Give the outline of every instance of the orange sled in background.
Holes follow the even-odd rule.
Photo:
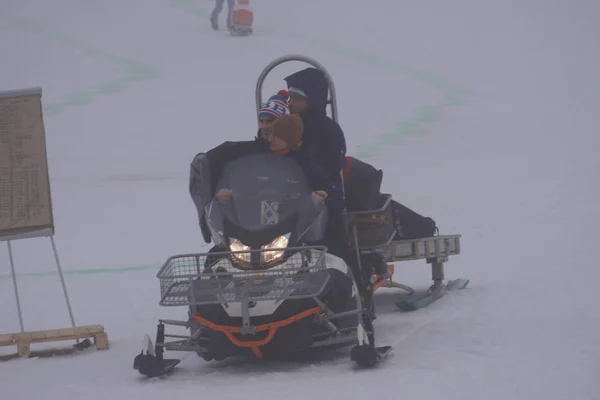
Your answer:
[[[249,4],[249,0],[237,0],[235,5],[232,11],[231,18],[231,26],[230,31],[233,36],[246,36],[252,33],[253,11]]]

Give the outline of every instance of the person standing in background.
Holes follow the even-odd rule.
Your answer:
[[[216,0],[216,4],[214,10],[212,11],[210,20],[211,20],[212,27],[215,31],[219,29],[218,22],[218,17],[221,12],[223,8],[224,2],[226,0]],[[231,30],[231,13],[233,8],[235,4],[235,0],[227,0],[228,7],[227,20],[226,18],[227,24],[227,28]]]

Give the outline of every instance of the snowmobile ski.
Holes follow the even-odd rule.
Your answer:
[[[133,368],[138,371],[143,375],[149,378],[152,378],[164,375],[170,373],[181,361],[177,359],[162,359],[162,347],[158,352],[152,344],[152,341],[148,335],[145,335],[144,340],[144,345],[142,351],[135,358]]]
[[[404,311],[413,311],[427,307],[444,296],[449,292],[465,289],[471,280],[458,278],[453,280],[449,280],[446,285],[433,286],[429,289],[426,295],[419,299],[405,299],[394,301],[397,307]]]
[[[393,346],[388,346],[374,347],[367,345],[361,345],[359,346],[355,346],[351,351],[351,360],[355,362],[358,366],[367,368],[372,367],[378,364],[386,358],[391,352]]]
[[[141,352],[134,360],[134,369],[138,370],[143,375],[149,378],[159,377],[168,374],[173,370],[175,366],[179,364],[181,360],[175,359],[167,359],[161,360],[156,357],[146,353]]]

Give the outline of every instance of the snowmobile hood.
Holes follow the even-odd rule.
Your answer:
[[[327,79],[322,71],[312,67],[310,67],[297,72],[284,78],[289,88],[294,87],[301,89],[306,93],[309,103],[309,108],[314,111],[326,113],[327,101],[329,86]]]

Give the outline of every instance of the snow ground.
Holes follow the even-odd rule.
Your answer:
[[[599,399],[600,321],[596,285],[600,275],[594,255],[600,201],[597,120],[600,86],[597,76],[600,32],[595,20],[600,5],[592,0],[573,2],[550,0],[378,2],[255,0],[256,34],[243,39],[210,30],[207,18],[213,1],[176,0],[159,2],[136,0],[73,1],[5,0],[0,7],[1,90],[42,85],[58,246],[78,324],[103,323],[109,335],[111,350],[50,359],[16,360],[0,363],[0,383],[4,398],[160,399],[197,394],[208,398],[305,398],[360,399],[365,397],[427,399]],[[188,165],[194,155],[227,139],[246,139],[255,133],[254,86],[261,69],[274,58],[290,52],[315,57],[332,72],[338,93],[340,122],[346,134],[349,152],[384,169],[384,188],[409,207],[435,218],[443,233],[462,233],[464,253],[447,263],[447,276],[471,278],[469,289],[445,299],[429,309],[407,314],[393,309],[387,292],[378,295],[380,317],[376,320],[380,343],[395,343],[395,353],[383,366],[371,371],[355,371],[346,350],[313,362],[261,364],[233,362],[205,363],[193,354],[184,355],[179,373],[166,380],[142,381],[131,366],[145,332],[153,335],[158,317],[181,318],[184,310],[159,308],[156,269],[170,254],[205,250],[187,191]],[[69,321],[56,275],[48,239],[13,242],[26,330],[69,326]],[[6,248],[1,247],[0,332],[19,331]],[[397,264],[398,280],[423,290],[431,283],[425,262]],[[304,66],[295,63],[276,69],[266,85],[267,93],[283,87],[281,77]]]

